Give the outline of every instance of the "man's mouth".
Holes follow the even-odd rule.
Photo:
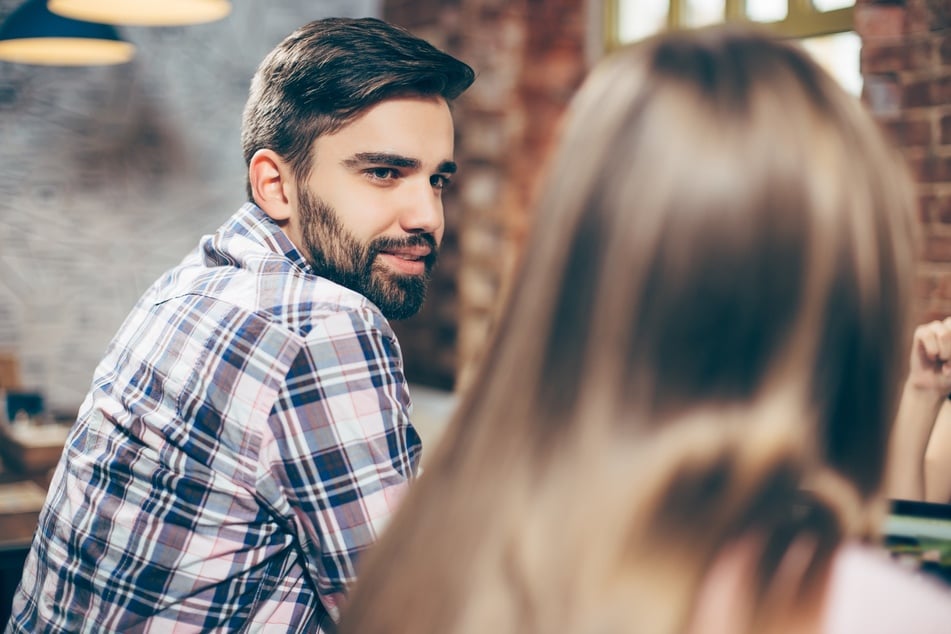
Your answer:
[[[384,268],[397,275],[404,276],[422,276],[427,275],[430,268],[434,265],[436,257],[436,244],[434,238],[429,235],[417,235],[402,239],[393,239],[381,238],[372,245],[376,253],[375,260]]]
[[[389,270],[399,275],[408,275],[412,276],[423,275],[427,272],[428,257],[433,253],[429,246],[408,246],[383,249],[378,252],[379,261]]]
[[[418,261],[423,260],[431,253],[431,249],[428,247],[406,247],[408,248],[386,249],[379,251],[380,254],[389,255],[401,259],[409,261]]]

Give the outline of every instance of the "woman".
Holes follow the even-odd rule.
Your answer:
[[[951,400],[951,317],[919,325],[914,332],[908,374],[904,385],[893,436],[890,490],[890,497],[946,504],[951,503]]]
[[[839,579],[879,579],[925,625],[950,616],[946,595],[884,562],[860,541],[875,533],[886,507],[883,472],[909,337],[910,282],[913,276],[913,189],[870,117],[799,49],[752,31],[720,28],[663,35],[618,52],[596,67],[575,100],[536,213],[536,226],[496,337],[442,444],[379,545],[370,552],[342,626],[344,634],[411,633],[598,633],[874,631],[884,618],[859,626],[855,594],[879,589]],[[912,618],[900,631],[919,631]]]

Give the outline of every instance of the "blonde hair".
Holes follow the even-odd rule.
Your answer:
[[[767,632],[790,607],[807,599],[842,541],[872,532],[883,504],[884,461],[908,339],[914,240],[914,199],[908,176],[868,114],[799,48],[748,28],[721,27],[659,36],[612,54],[595,68],[572,104],[512,295],[482,368],[463,400],[438,451],[378,546],[368,555],[342,633],[681,632],[689,625],[704,575],[720,553],[745,535],[759,538],[750,628]],[[809,553],[803,571],[783,580],[788,554],[804,545]]]

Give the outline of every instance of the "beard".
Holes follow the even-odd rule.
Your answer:
[[[436,238],[431,234],[416,234],[401,238],[380,237],[364,244],[344,228],[335,210],[317,196],[301,187],[298,196],[300,219],[306,255],[316,274],[359,293],[375,304],[387,319],[404,319],[417,313],[424,301],[429,280],[437,258]],[[401,275],[393,272],[376,260],[381,251],[421,246],[429,247],[431,252],[424,258],[425,272],[420,275]]]

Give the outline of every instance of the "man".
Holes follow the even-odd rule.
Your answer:
[[[332,631],[359,554],[375,541],[417,468],[421,444],[408,419],[409,400],[399,347],[386,319],[407,317],[419,309],[443,230],[442,191],[453,175],[453,124],[448,104],[474,81],[471,68],[400,29],[372,19],[329,19],[308,24],[286,38],[262,63],[254,77],[244,115],[242,141],[248,168],[248,203],[146,292],[119,330],[98,370],[58,467],[14,603],[10,632]]]

